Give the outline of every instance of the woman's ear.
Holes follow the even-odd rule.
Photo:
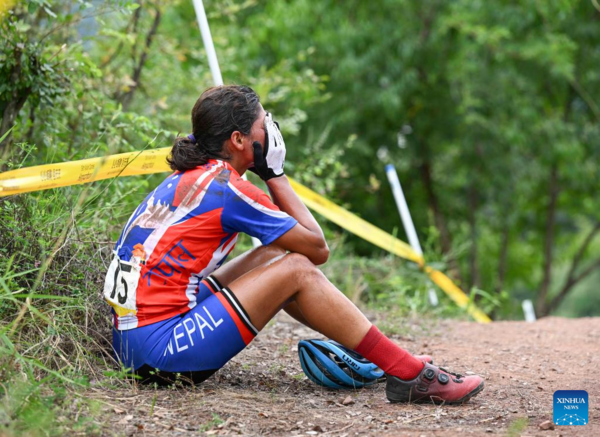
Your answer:
[[[237,150],[242,151],[244,148],[243,142],[244,138],[244,136],[241,132],[237,131],[232,132],[230,139],[231,141],[231,146]]]

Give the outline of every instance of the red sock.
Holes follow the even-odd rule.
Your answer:
[[[388,374],[392,375],[404,380],[410,380],[415,378],[421,371],[424,366],[422,362],[403,349],[398,346],[380,332],[376,326],[373,324],[367,334],[355,349],[360,354],[383,370]]]

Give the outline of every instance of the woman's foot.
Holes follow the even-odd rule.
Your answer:
[[[427,402],[451,404],[459,404],[465,402],[483,390],[484,386],[484,380],[479,376],[464,376],[449,372],[425,362],[424,367],[417,377],[411,380],[403,380],[397,377],[391,375],[387,375],[386,387],[386,393],[388,400],[393,403],[398,402]]]

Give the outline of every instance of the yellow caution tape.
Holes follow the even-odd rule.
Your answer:
[[[121,176],[128,176],[164,172],[170,170],[166,162],[170,147],[152,150],[111,155],[104,158],[93,158],[82,160],[24,168],[10,171],[0,174],[0,197],[10,195],[59,187],[81,184]]]
[[[3,13],[9,10],[13,7],[16,2],[16,0],[0,0],[0,19],[6,18],[2,16]]]
[[[289,179],[293,189],[307,206],[321,215],[345,229],[379,247],[402,258],[409,259],[423,267],[424,261],[422,256],[417,254],[408,244],[400,240],[332,202],[315,192],[297,182]]]
[[[481,310],[471,303],[469,299],[461,289],[453,283],[451,279],[443,273],[428,266],[425,266],[425,271],[429,276],[433,282],[437,285],[461,308],[466,308],[467,311],[477,322],[488,323],[492,320]]]
[[[102,158],[94,158],[77,161],[24,168],[0,174],[0,197],[34,191],[87,183],[115,177],[148,174],[170,171],[166,161],[171,148],[161,148],[152,150],[112,155]],[[486,314],[471,304],[466,294],[444,274],[425,265],[423,257],[415,252],[409,245],[357,216],[290,178],[290,182],[294,190],[308,207],[346,230],[391,253],[414,262],[421,266],[429,276],[459,307],[464,308],[478,322],[487,323],[492,321]]]
[[[382,248],[387,251],[402,258],[410,260],[420,265],[434,282],[460,307],[465,309],[477,322],[488,323],[492,320],[482,311],[470,303],[469,297],[443,273],[424,265],[424,258],[415,252],[409,245],[332,202],[315,192],[297,182],[289,179],[294,190],[306,205],[313,210],[341,227],[371,243]]]

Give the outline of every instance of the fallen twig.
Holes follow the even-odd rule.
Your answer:
[[[339,433],[346,430],[347,429],[351,427],[355,424],[354,420],[352,423],[342,428],[335,430],[328,431],[322,434],[323,435],[325,435],[335,433]]]
[[[426,415],[420,416],[416,418],[410,419],[406,421],[402,422],[402,424],[406,424],[414,422],[428,417],[436,417],[436,415],[434,414],[428,414]]]

